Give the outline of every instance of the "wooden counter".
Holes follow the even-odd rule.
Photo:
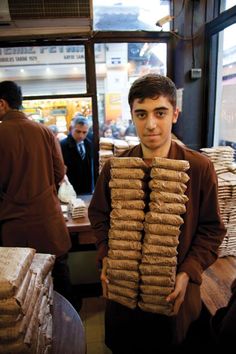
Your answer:
[[[236,277],[236,257],[230,256],[219,258],[216,262],[203,273],[203,282],[201,286],[201,294],[202,300],[211,315],[214,315],[217,309],[227,305],[228,302],[231,295],[231,285],[233,281]]]

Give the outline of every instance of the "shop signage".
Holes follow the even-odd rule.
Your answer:
[[[76,63],[85,63],[85,53],[83,45],[69,45],[67,46],[51,46],[29,47],[16,47],[0,48],[0,66],[32,65],[53,64],[63,64],[67,63],[71,64]],[[103,46],[98,46],[96,51],[96,55],[101,61],[103,56]]]

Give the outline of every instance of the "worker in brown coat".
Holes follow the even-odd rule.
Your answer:
[[[171,138],[172,125],[177,122],[179,111],[176,105],[176,88],[174,84],[169,78],[156,74],[148,74],[138,79],[132,84],[129,94],[129,102],[133,122],[140,140],[140,144],[122,153],[122,157],[142,157],[147,164],[151,164],[153,158],[158,157],[189,161],[190,167],[187,172],[190,178],[187,184],[186,194],[189,199],[186,206],[186,212],[183,216],[184,222],[180,229],[177,262],[177,270],[174,290],[166,296],[166,301],[173,303],[173,316],[169,316],[143,311],[139,308],[131,309],[111,300],[107,300],[105,318],[105,340],[108,347],[116,354],[143,354],[170,353],[183,342],[190,324],[199,317],[201,309],[200,284],[202,280],[201,273],[217,259],[217,253],[226,231],[222,222],[218,203],[217,184],[217,177],[212,162],[206,157],[197,152],[175,142]],[[105,296],[109,278],[106,273],[108,246],[108,232],[110,227],[111,195],[109,184],[111,177],[111,162],[107,161],[98,179],[89,209],[89,217],[97,239],[98,257],[101,268],[101,279]]]
[[[2,81],[0,85],[0,172],[0,233],[2,246],[13,247],[30,247],[41,253],[48,253],[56,255],[55,265],[53,271],[55,289],[69,297],[70,287],[69,273],[66,259],[71,243],[69,235],[57,195],[56,187],[66,173],[59,143],[50,130],[41,124],[28,119],[24,113],[20,111],[22,104],[22,97],[21,88],[13,81]]]

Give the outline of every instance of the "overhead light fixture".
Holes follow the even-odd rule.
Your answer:
[[[156,24],[156,26],[161,27],[163,27],[163,25],[173,20],[174,18],[174,16],[166,15],[168,16],[165,16],[157,21]]]

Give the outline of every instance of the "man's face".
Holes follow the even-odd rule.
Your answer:
[[[76,142],[78,143],[84,140],[86,137],[87,136],[89,127],[86,125],[77,124],[73,129],[72,127],[71,133]]]
[[[161,96],[155,99],[147,98],[141,103],[138,98],[134,100],[132,110],[131,112],[134,124],[142,145],[147,149],[153,152],[163,148],[170,143],[171,135],[172,124],[177,122],[179,111],[177,107],[176,110],[165,96]]]

